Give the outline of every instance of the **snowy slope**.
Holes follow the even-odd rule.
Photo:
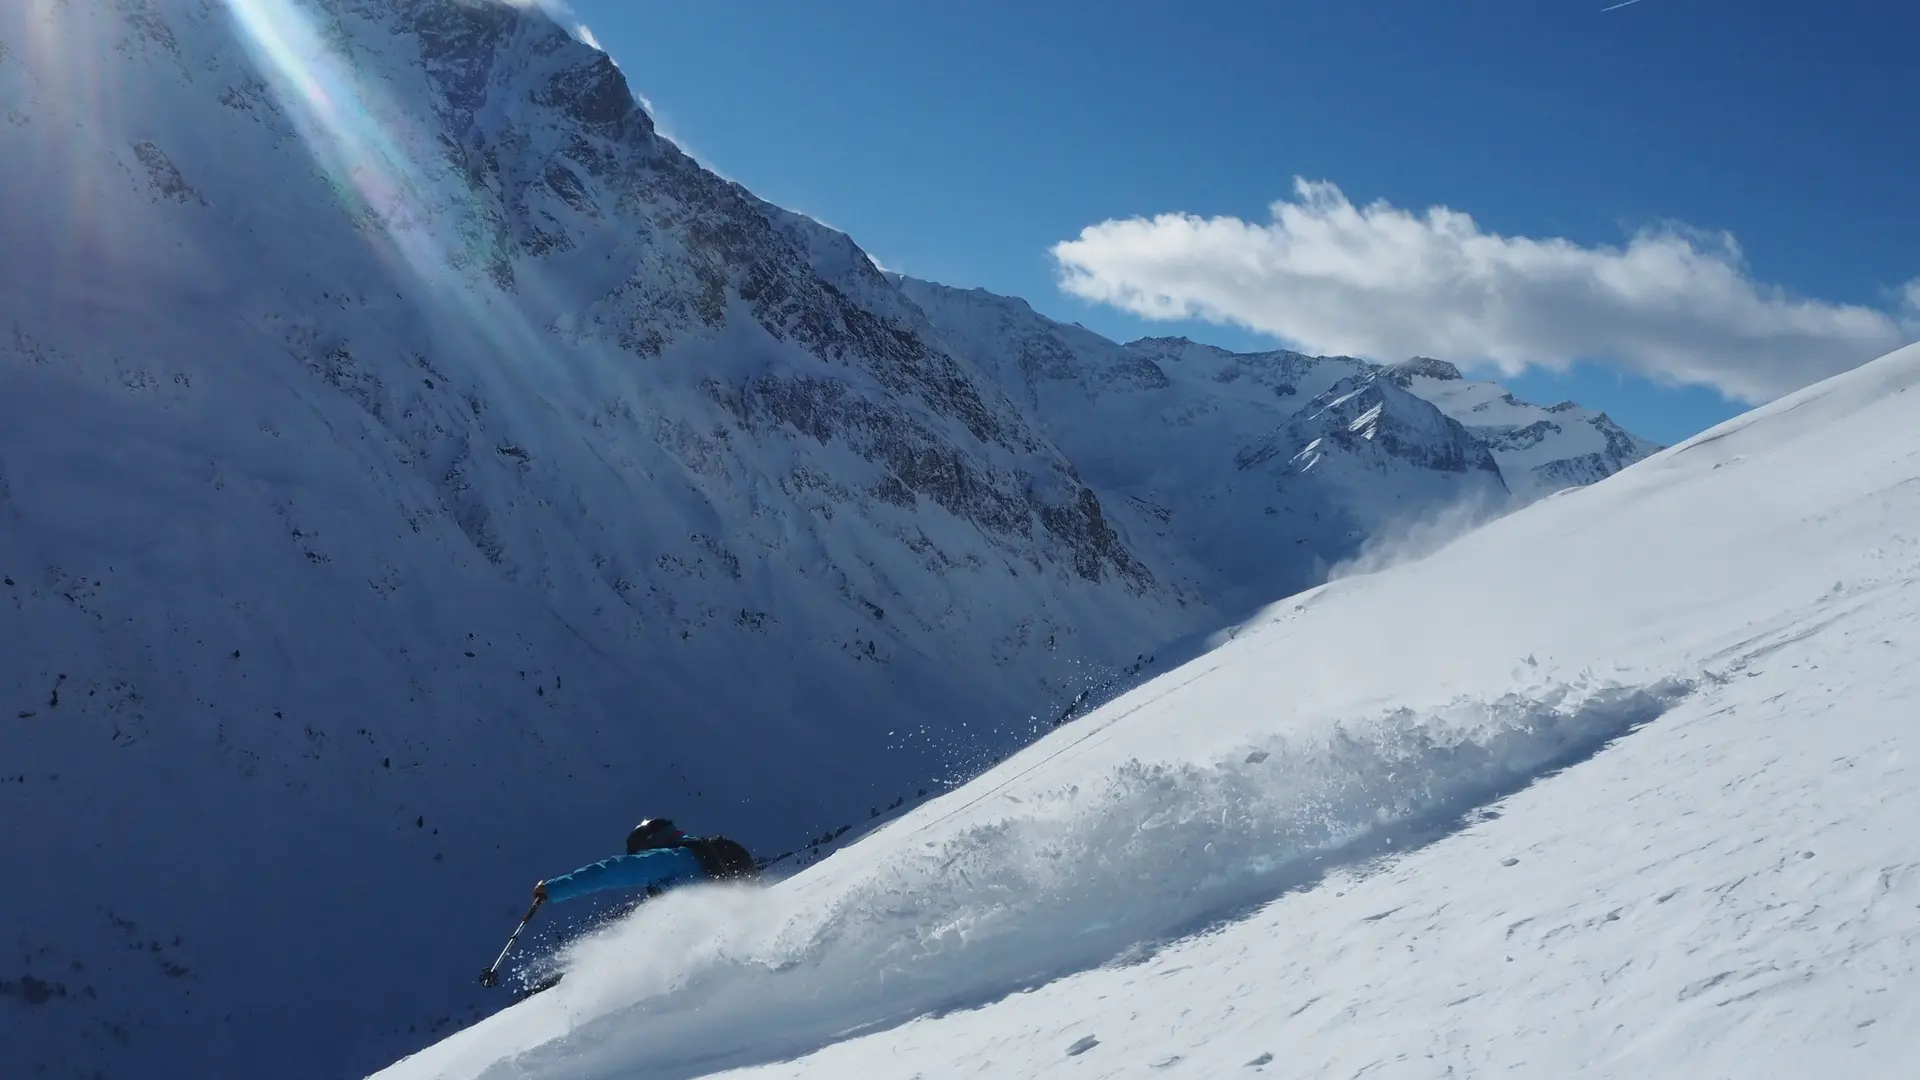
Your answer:
[[[1801,1077],[1910,1075],[1920,1022],[1920,731],[1914,727],[1920,611],[1920,345],[1741,417],[1595,486],[1533,504],[1420,561],[1340,581],[1275,606],[1211,654],[1153,681],[772,890],[695,890],[662,899],[574,953],[566,982],[379,1073],[388,1080],[457,1077],[657,1080],[727,1073],[738,1077],[1369,1076]]]
[[[604,854],[637,815],[662,812],[776,855],[914,800],[1015,747],[1080,688],[1210,615],[1135,510],[1103,507],[1073,467],[848,241],[711,175],[658,136],[611,61],[527,6],[428,0],[73,0],[0,5],[0,773],[0,1075],[331,1076],[375,1065],[499,999],[471,985],[533,881]]]
[[[1463,381],[1453,366],[1426,358],[1386,367],[1347,357],[1310,357],[1292,352],[1236,353],[1178,338],[1149,338],[1122,346],[1080,327],[1049,320],[1018,299],[891,275],[949,343],[994,378],[1069,457],[1111,506],[1129,504],[1151,516],[1158,534],[1192,555],[1207,572],[1209,591],[1230,608],[1256,605],[1319,583],[1382,536],[1443,518],[1454,528],[1572,486],[1595,482],[1659,449],[1572,404],[1543,408],[1519,402],[1495,384]]]

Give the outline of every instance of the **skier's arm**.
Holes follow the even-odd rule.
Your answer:
[[[662,848],[606,859],[543,882],[544,893],[548,902],[559,902],[602,890],[651,886],[704,876],[700,863],[691,851],[683,848]]]

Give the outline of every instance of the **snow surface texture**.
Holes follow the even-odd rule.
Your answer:
[[[657,134],[612,63],[529,6],[427,0],[40,0],[0,4],[0,712],[0,925],[0,1074],[333,1076],[388,1060],[501,1000],[472,986],[533,880],[606,854],[635,816],[662,812],[777,855],[880,820],[1023,744],[1085,689],[1107,693],[1180,653],[1160,643],[1220,624],[1214,557],[1167,529],[1160,510],[1094,484],[1001,379],[978,368],[851,241],[705,172]],[[1413,395],[1355,389],[1270,443],[1240,492],[1265,504],[1287,461],[1326,434],[1313,475],[1364,474],[1409,413],[1471,451]],[[1347,513],[1351,485],[1312,504],[1339,526],[1307,532],[1299,559],[1238,545],[1245,565],[1333,566],[1388,515]],[[1411,467],[1387,479],[1415,518],[1455,497]]]
[[[890,275],[951,345],[995,379],[1107,499],[1143,513],[1154,533],[1196,557],[1211,597],[1236,614],[1323,582],[1356,558],[1373,560],[1386,537],[1407,539],[1409,530],[1447,537],[1560,489],[1595,482],[1660,449],[1623,431],[1607,417],[1566,402],[1545,408],[1519,401],[1497,384],[1464,380],[1453,365],[1423,357],[1387,367],[1347,357],[1311,357],[1292,352],[1235,353],[1177,338],[1144,339],[1122,346],[1080,327],[1048,320],[1017,299]]]
[[[1591,487],[1508,516],[1422,560],[1334,583],[1275,606],[1216,651],[1149,683],[772,889],[690,891],[649,906],[576,951],[565,982],[379,1074],[382,1080],[736,1076],[1562,1076],[1629,1077],[1906,1076],[1920,1029],[1920,737],[1913,724],[1920,606],[1920,345],[1751,413]]]

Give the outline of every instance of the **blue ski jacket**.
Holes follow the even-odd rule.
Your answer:
[[[544,881],[548,902],[558,902],[607,889],[664,887],[707,877],[706,873],[695,853],[683,846],[645,850],[635,854],[612,857],[580,868],[570,873]]]

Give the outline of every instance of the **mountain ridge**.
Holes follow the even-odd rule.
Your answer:
[[[1041,315],[1025,300],[890,274],[953,346],[1003,386],[1112,504],[1148,506],[1163,535],[1197,556],[1209,593],[1237,611],[1317,584],[1379,534],[1438,517],[1484,520],[1569,486],[1593,483],[1661,449],[1620,429],[1608,417],[1573,405],[1544,408],[1521,402],[1498,384],[1465,380],[1455,365],[1425,357],[1385,365],[1350,357],[1315,357],[1285,349],[1240,353],[1175,336],[1147,337],[1123,344]],[[1377,406],[1368,423],[1355,427],[1363,413]],[[1247,474],[1257,464],[1267,470],[1258,480]]]

